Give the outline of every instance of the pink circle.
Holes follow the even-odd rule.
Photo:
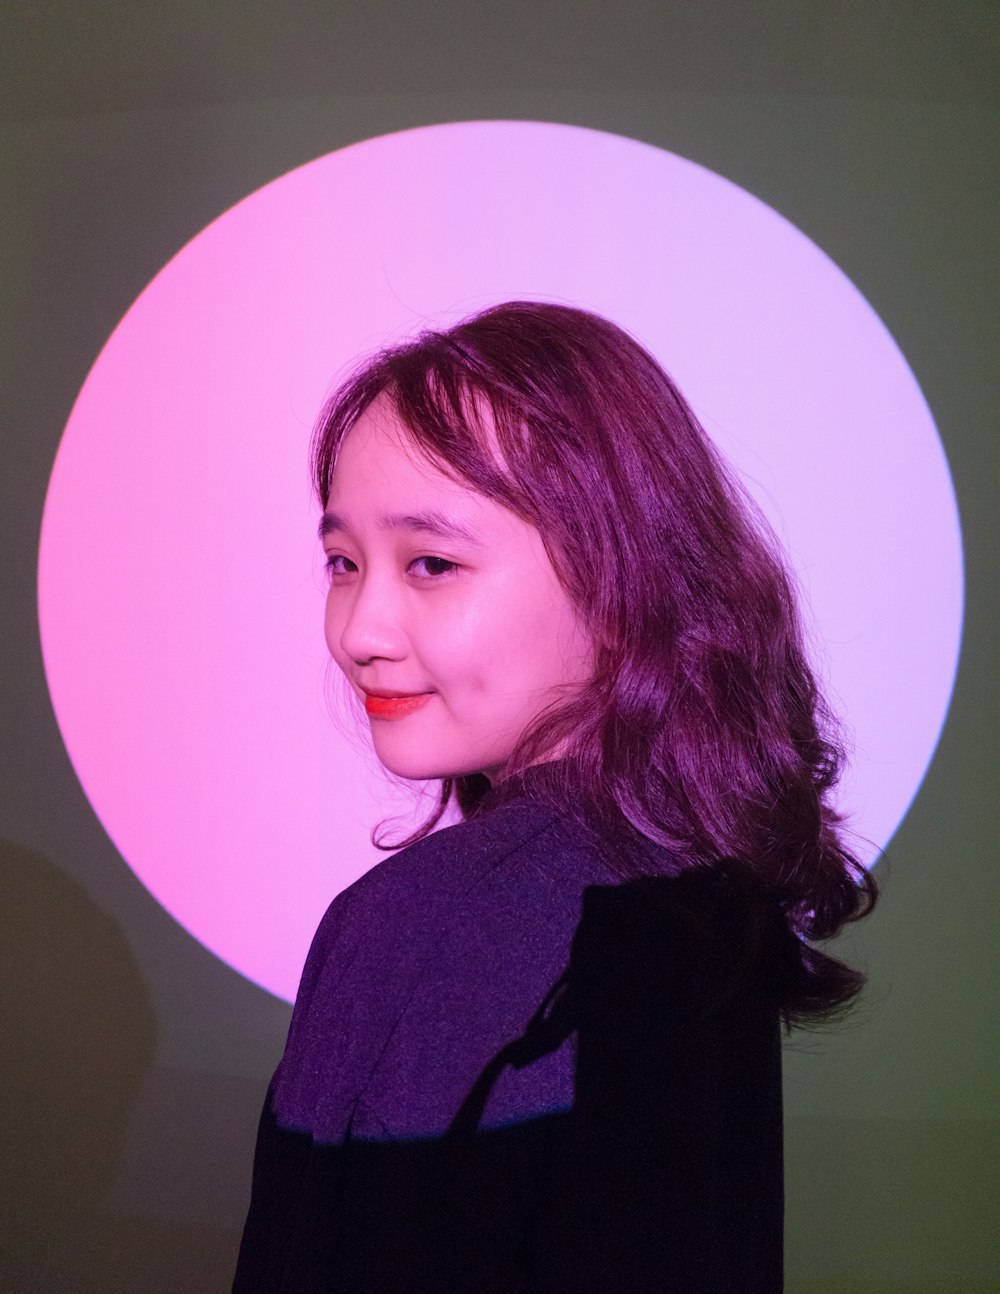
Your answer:
[[[311,422],[338,372],[362,351],[507,298],[552,299],[597,310],[634,332],[676,378],[725,454],[738,465],[787,547],[806,593],[820,671],[856,735],[854,762],[841,796],[860,833],[879,847],[892,835],[918,788],[939,737],[955,675],[962,618],[962,566],[958,516],[945,456],[917,382],[883,324],[842,272],[802,232],[742,189],[690,161],[623,137],[565,125],[493,120],[440,125],[378,137],[325,156],[270,183],[216,219],[165,266],[128,311],[97,359],[72,410],[53,469],[42,528],[39,577],[42,648],[55,711],[77,775],[111,839],[150,892],[198,940],[252,981],[291,1000],[315,924],[333,896],[384,855],[369,845],[370,826],[391,811],[413,824],[424,816],[384,780],[374,756],[334,726],[325,702],[322,603],[306,457]]]

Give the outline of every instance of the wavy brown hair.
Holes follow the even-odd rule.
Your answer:
[[[341,442],[374,398],[385,392],[418,446],[448,475],[536,526],[561,584],[590,629],[597,649],[594,675],[588,687],[552,703],[527,727],[507,762],[507,776],[538,764],[532,780],[542,798],[585,830],[623,880],[656,871],[666,875],[734,860],[778,903],[787,941],[777,997],[787,1026],[833,1018],[858,994],[865,976],[815,947],[872,909],[878,892],[875,880],[849,848],[831,794],[844,764],[843,738],[807,660],[795,586],[778,542],[758,508],[713,445],[670,376],[632,336],[600,315],[560,304],[514,301],[491,307],[442,332],[428,329],[361,362],[328,400],[314,430],[312,453],[315,490],[325,507]],[[433,815],[406,840],[376,845],[393,850],[429,835],[454,797],[464,818],[473,818],[490,784],[482,773],[443,778]]]

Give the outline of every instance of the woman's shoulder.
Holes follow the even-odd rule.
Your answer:
[[[309,961],[323,960],[334,947],[340,957],[361,942],[368,948],[398,943],[411,950],[452,930],[507,922],[512,913],[530,907],[579,915],[585,886],[610,883],[614,877],[604,860],[560,814],[530,798],[516,798],[472,819],[444,827],[377,863],[335,897],[323,917],[314,938]]]
[[[517,891],[608,882],[612,875],[605,862],[564,817],[536,801],[524,797],[504,804],[479,817],[443,827],[375,865],[339,896],[360,917],[384,902],[453,907],[464,896],[471,897],[480,889]]]
[[[316,932],[303,968],[291,1036],[315,1030],[314,1009],[326,1020],[335,1002],[365,1002],[364,1013],[376,1011],[369,999],[377,985],[381,1012],[398,999],[408,1000],[419,984],[435,1001],[448,995],[448,984],[460,985],[463,1000],[469,997],[472,978],[498,982],[511,1003],[538,1002],[549,980],[565,966],[587,886],[610,882],[607,866],[554,811],[534,801],[516,799],[471,820],[444,827],[377,864],[333,899]],[[496,984],[482,998],[491,1003]]]

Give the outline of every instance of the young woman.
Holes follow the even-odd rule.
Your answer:
[[[439,803],[428,821],[383,861],[335,899],[319,927],[305,967],[288,1037],[262,1116],[235,1290],[575,1290],[780,1291],[782,1284],[781,1028],[827,1019],[856,996],[863,978],[815,946],[874,905],[876,885],[844,843],[829,797],[843,760],[834,725],[807,662],[792,583],[772,535],[666,373],[634,339],[603,317],[561,305],[512,301],[379,353],[359,366],[323,409],[312,453],[329,577],[325,632],[331,654],[365,713],[379,761],[401,779],[441,779]],[[433,832],[453,800],[463,821]]]

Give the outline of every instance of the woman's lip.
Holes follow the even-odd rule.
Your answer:
[[[366,693],[365,700],[365,708],[368,716],[383,718],[401,718],[420,708],[430,697],[433,693],[412,694],[394,697],[387,697]]]

